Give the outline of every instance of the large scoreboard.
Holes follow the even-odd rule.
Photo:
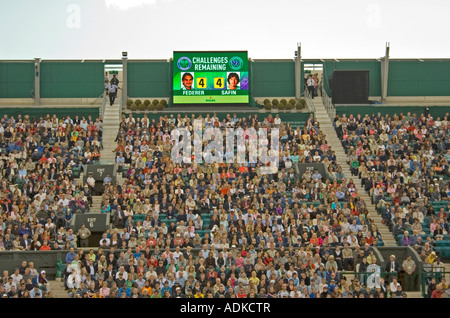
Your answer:
[[[175,51],[173,54],[173,104],[247,104],[249,101],[249,89],[248,56],[247,51],[209,52],[194,52],[196,51],[185,52]]]

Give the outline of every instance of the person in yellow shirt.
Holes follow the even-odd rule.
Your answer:
[[[100,294],[100,290],[96,290],[95,294],[91,297],[94,298],[104,298],[103,295]]]
[[[260,279],[255,275],[257,275],[256,271],[253,270],[251,273],[251,278],[250,276],[249,281],[252,281],[254,285],[255,286],[259,286]]]
[[[196,290],[198,291],[194,294],[194,298],[204,298],[204,294],[202,294],[200,290]]]
[[[428,258],[429,264],[433,264],[437,258],[436,252],[434,251],[433,251],[429,254]]]
[[[441,278],[441,282],[437,285],[440,285],[442,290],[445,292],[448,288],[448,285],[445,279],[446,278]]]

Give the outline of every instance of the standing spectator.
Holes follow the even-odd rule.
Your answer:
[[[89,245],[89,238],[91,235],[91,231],[87,228],[86,227],[84,223],[83,223],[77,233],[77,234],[80,238],[80,247],[88,247]]]
[[[397,263],[395,259],[396,259],[395,255],[392,254],[390,257],[390,261],[388,262],[386,262],[385,271],[385,272],[389,273],[387,274],[388,278],[387,281],[390,282],[391,282],[393,277],[398,277],[399,264]]]
[[[109,84],[106,87],[106,88],[108,92],[110,102],[110,106],[112,106],[113,105],[117,94],[117,90],[119,89],[118,85],[112,83],[112,79]]]
[[[317,97],[318,95],[318,90],[319,84],[318,73],[315,73],[313,77],[314,81],[314,97]]]
[[[119,85],[119,81],[117,77],[116,78],[116,74],[113,74],[113,77],[110,81],[110,83],[117,86]]]
[[[104,81],[105,89],[106,93],[108,93],[107,88],[108,85],[110,81],[110,78],[108,72],[105,72]]]
[[[95,178],[93,176],[92,172],[90,172],[88,178],[86,180],[88,186],[91,193],[91,194],[95,195],[96,194],[95,187]]]
[[[405,273],[404,275],[405,279],[404,284],[404,291],[413,291],[415,286],[416,272],[416,263],[412,259],[411,255],[408,255],[406,260],[403,261],[402,267]]]
[[[309,75],[307,79],[307,85],[309,93],[312,99],[314,99],[315,85],[315,81],[312,75]]]

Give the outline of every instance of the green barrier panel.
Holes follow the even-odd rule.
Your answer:
[[[34,98],[34,62],[12,63],[6,63],[0,63],[0,98]]]
[[[95,98],[102,94],[104,89],[104,64],[100,62],[49,62],[43,61],[41,64],[40,89],[41,98]]]

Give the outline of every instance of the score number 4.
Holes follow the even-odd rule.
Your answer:
[[[214,80],[214,88],[217,89],[223,89],[225,86],[225,82],[223,77],[215,77]],[[203,89],[207,88],[207,78],[203,77],[198,77],[196,80],[198,90],[199,89]]]
[[[215,79],[214,77],[214,88],[217,89],[223,89],[225,87],[225,83],[224,78],[220,77],[216,77]]]
[[[203,77],[200,77],[196,79],[197,84],[197,88],[201,89],[205,89],[207,86],[207,78]]]

